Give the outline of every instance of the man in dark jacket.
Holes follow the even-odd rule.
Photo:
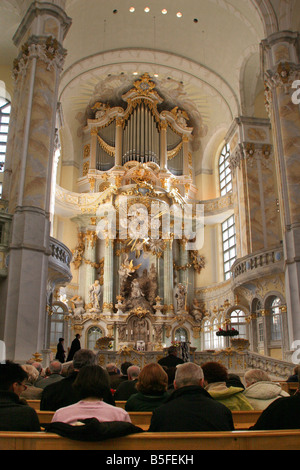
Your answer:
[[[174,383],[174,391],[170,396],[166,403],[153,411],[149,432],[172,432],[233,431],[234,427],[232,413],[227,407],[213,399],[203,387],[203,372],[200,366],[193,363],[185,363],[177,367]]]
[[[128,366],[127,372],[128,380],[126,380],[120,383],[115,392],[114,397],[115,401],[127,401],[129,397],[133,394],[137,393],[137,389],[135,388],[138,378],[139,372],[140,374],[140,368],[137,366],[133,365],[129,367]]]
[[[168,350],[168,355],[165,357],[159,360],[158,363],[159,364],[168,368],[172,367],[176,367],[179,364],[183,364],[184,362],[182,358],[177,357],[177,348],[174,346],[170,346]]]
[[[91,350],[85,349],[81,349],[74,354],[73,364],[74,370],[70,375],[65,378],[46,387],[43,391],[41,399],[40,408],[42,410],[55,411],[60,408],[76,403],[79,399],[76,392],[73,387],[74,382],[80,369],[81,368],[87,365],[95,365],[96,361],[96,356]],[[107,396],[105,396],[104,401],[112,405],[116,404],[109,389],[107,389]]]
[[[67,359],[67,362],[72,361],[76,352],[81,349],[80,338],[80,334],[76,334],[75,339],[72,341],[70,350],[69,351]]]
[[[38,417],[36,411],[19,399],[20,394],[26,389],[25,381],[26,381],[28,377],[26,372],[21,366],[10,361],[6,361],[6,363],[0,365],[0,431],[25,431],[32,432],[41,430]]]

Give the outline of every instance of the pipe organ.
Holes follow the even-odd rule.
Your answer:
[[[155,163],[161,170],[168,170],[170,175],[190,177],[188,144],[192,136],[192,128],[188,127],[189,118],[186,112],[175,107],[171,111],[162,108],[164,101],[155,90],[155,84],[150,79],[148,74],[144,74],[140,79],[134,83],[134,87],[122,96],[123,102],[120,106],[112,107],[106,103],[97,102],[93,107],[94,119],[89,119],[84,133],[91,136],[89,162],[85,162],[85,176],[89,170],[108,171],[117,166],[122,166],[130,162],[137,162],[141,164]],[[128,104],[124,110],[124,103]],[[163,110],[159,112],[158,107]]]

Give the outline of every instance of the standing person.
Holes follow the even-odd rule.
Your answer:
[[[177,367],[174,382],[174,392],[169,396],[168,400],[153,412],[149,432],[186,432],[233,431],[234,427],[232,415],[231,411],[224,405],[213,399],[207,391],[203,388],[204,382],[204,376],[201,367],[193,363],[185,363]]]
[[[55,358],[56,359],[61,363],[64,363],[65,361],[65,357],[64,342],[64,338],[59,338],[59,341],[57,345],[57,350]]]
[[[80,334],[76,334],[75,339],[72,341],[71,346],[69,353],[67,357],[67,362],[72,361],[75,353],[81,349],[80,338],[81,337]]]
[[[174,346],[170,346],[168,349],[168,355],[158,361],[158,364],[162,366],[166,366],[167,368],[171,367],[175,367],[179,364],[183,364],[184,362],[184,360],[178,357],[177,356],[178,351],[176,347]]]

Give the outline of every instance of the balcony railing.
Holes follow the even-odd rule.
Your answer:
[[[279,247],[274,249],[257,252],[242,258],[236,260],[231,269],[232,275],[234,282],[238,277],[240,282],[245,278],[252,278],[268,272],[272,273],[283,270],[283,248]]]
[[[50,252],[48,274],[48,281],[56,285],[65,285],[71,281],[72,277],[70,266],[72,258],[72,252],[62,243],[54,238],[50,237]]]

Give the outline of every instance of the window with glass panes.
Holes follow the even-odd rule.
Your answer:
[[[219,158],[219,172],[220,192],[221,196],[225,196],[228,192],[232,191],[232,175],[231,170],[229,166],[230,149],[228,144],[226,144],[223,148]]]
[[[87,341],[87,347],[92,350],[95,348],[97,340],[103,336],[103,334],[102,330],[98,327],[92,327],[88,330]]]
[[[223,257],[224,277],[225,281],[231,277],[231,268],[233,264],[236,259],[236,240],[235,223],[234,216],[230,216],[222,225],[222,233],[223,253]]]
[[[280,308],[281,302],[280,298],[277,297],[272,300],[271,305],[270,317],[271,327],[271,340],[274,341],[280,341],[282,338],[282,318]]]
[[[51,346],[53,346],[57,344],[60,337],[63,337],[64,331],[64,315],[65,313],[61,305],[53,305],[52,308],[52,312],[50,330],[50,342]]]
[[[231,328],[233,328],[239,331],[239,337],[246,339],[247,333],[245,314],[242,310],[238,309],[237,309],[232,312],[230,316],[230,320]]]
[[[10,102],[6,99],[2,97],[0,97],[0,171],[4,171],[4,165],[6,152],[7,140],[9,125],[10,116],[11,108]]]

